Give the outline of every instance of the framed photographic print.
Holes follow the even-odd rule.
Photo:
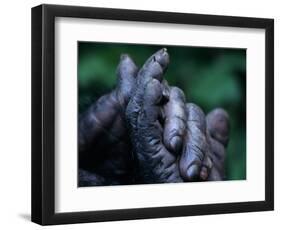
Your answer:
[[[273,210],[274,204],[274,46],[274,20],[269,19],[176,13],[71,6],[41,5],[32,9],[32,221],[42,225],[169,217]]]

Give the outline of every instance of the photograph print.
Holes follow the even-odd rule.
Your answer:
[[[78,41],[77,45],[78,53],[78,162],[78,187],[149,184],[202,182],[240,180],[246,180],[246,49],[205,47],[111,43]]]

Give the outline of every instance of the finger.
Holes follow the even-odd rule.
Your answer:
[[[164,129],[164,133],[163,135],[164,139],[164,143],[167,148],[174,153],[179,153],[182,148],[183,142],[184,137],[185,139],[186,131],[186,125],[187,119],[186,114],[185,97],[183,91],[176,87],[171,87],[169,95],[169,100],[167,104],[165,104],[164,109],[165,118]]]
[[[166,70],[169,63],[169,56],[166,48],[163,48],[161,49],[156,52],[151,56],[148,58],[143,67],[146,68],[147,64],[148,66],[150,62],[154,60],[155,61],[159,63],[162,67],[164,71]]]
[[[148,119],[146,120],[147,122],[145,123],[152,123],[158,121],[160,114],[160,103],[162,99],[163,94],[162,91],[161,84],[158,80],[154,79],[153,79],[146,85],[145,89],[143,101],[143,112],[140,114],[144,116],[139,119],[141,120]]]
[[[230,129],[228,113],[224,110],[220,108],[215,109],[208,114],[206,118],[207,124],[207,131],[211,148],[210,158],[211,156],[213,163],[213,167],[210,173],[208,180],[223,180],[225,176],[225,172],[224,165],[226,154],[226,147],[228,143],[229,139],[229,133]]]
[[[101,97],[82,114],[79,119],[78,132],[79,130],[79,151],[84,151],[97,143],[101,137],[109,143],[114,142],[120,139],[124,135],[125,131],[122,123],[122,119],[120,114],[122,109],[116,97],[116,91],[114,91]],[[117,126],[113,131],[112,126]]]
[[[169,101],[170,93],[170,88],[167,81],[164,79],[161,84],[162,91],[161,110],[160,122],[162,126],[164,126],[165,120],[166,118],[164,109],[164,105]]]
[[[225,177],[225,169],[224,167],[225,163],[225,159],[226,153],[225,148],[221,143],[214,139],[215,138],[210,137],[210,143],[211,149],[210,156],[212,160],[213,167],[211,168],[210,173],[208,180],[219,180],[223,180]],[[213,175],[212,170],[217,172],[214,175],[216,175],[215,179],[212,175]],[[218,179],[218,175],[220,178]]]
[[[168,151],[163,144],[162,138],[163,132],[159,119],[161,112],[161,102],[163,95],[161,87],[161,83],[157,79],[153,79],[147,83],[143,99],[142,108],[138,116],[138,120],[137,131],[134,136],[135,140],[136,138],[135,152],[139,161],[140,171],[143,175],[144,181],[159,182],[177,182],[182,181],[179,175],[178,165],[177,165],[175,156]]]
[[[126,117],[130,117],[130,127],[135,128],[137,121],[137,117],[140,109],[141,109],[143,97],[145,89],[147,83],[153,79],[162,79],[163,72],[163,68],[160,64],[160,61],[161,62],[163,66],[164,61],[163,62],[161,58],[165,59],[168,54],[166,50],[164,51],[159,52],[161,51],[156,52],[158,59],[156,60],[153,55],[148,60],[141,69],[138,73],[137,79],[137,83],[134,96],[132,98],[129,102],[126,111],[127,114]],[[162,88],[162,86],[159,87]]]
[[[168,66],[169,62],[169,55],[166,48],[163,48],[155,53],[150,57],[147,60],[138,73],[137,82],[138,85],[143,84],[145,84],[152,78],[158,79],[161,83],[163,79],[163,74],[164,74]]]
[[[117,87],[119,94],[120,100],[124,100],[126,104],[127,103],[135,86],[136,78],[137,73],[138,69],[132,58],[128,55],[123,53],[120,57],[120,61],[118,66],[117,69],[117,75],[118,79],[117,83]]]
[[[207,129],[211,137],[213,138],[225,146],[227,146],[229,139],[230,126],[229,121],[229,117],[228,113],[224,110],[220,108],[216,108],[218,109],[215,109],[208,114],[206,118],[207,124]]]
[[[152,79],[147,84],[144,90],[142,97],[138,98],[138,103],[134,103],[130,102],[135,100],[136,95],[129,103],[126,113],[130,123],[132,123],[133,129],[133,133],[138,136],[136,139],[141,138],[149,138],[149,136],[153,136],[155,140],[159,143],[161,138],[160,134],[162,133],[162,129],[159,120],[161,113],[160,103],[162,99],[162,93],[161,84],[157,79]],[[139,137],[142,135],[137,131],[141,129],[148,132],[151,132],[150,135],[144,135],[147,137]],[[134,111],[131,113],[129,112]],[[153,143],[148,143],[151,144]]]
[[[122,137],[126,131],[124,125],[124,108],[130,96],[131,92],[135,85],[137,71],[137,67],[132,59],[127,55],[125,54],[120,56],[120,62],[117,68],[117,75],[118,79],[117,84],[117,88],[111,92],[99,98],[87,111],[83,113],[79,120],[79,151],[85,151],[89,146],[93,146],[97,142],[101,143],[100,139],[105,140],[109,143],[118,141]]]
[[[200,175],[202,164],[204,160],[205,155],[209,148],[208,143],[206,139],[206,125],[205,116],[203,112],[199,107],[191,103],[186,104],[187,120],[187,128],[186,143],[185,148],[181,157],[179,165],[180,167],[180,171],[181,175],[185,181],[193,181],[198,180]]]

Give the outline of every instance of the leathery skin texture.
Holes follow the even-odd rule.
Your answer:
[[[226,111],[218,107],[205,116],[199,106],[186,101],[184,93],[180,88],[169,85],[164,76],[169,64],[169,55],[167,49],[163,48],[150,56],[140,69],[136,65],[130,56],[126,54],[121,55],[119,64],[117,68],[117,81],[116,88],[109,93],[101,97],[94,103],[79,118],[78,136],[79,154],[79,186],[118,185],[158,183],[192,182],[197,181],[215,181],[224,179],[224,164],[230,129],[229,124],[229,117]]]

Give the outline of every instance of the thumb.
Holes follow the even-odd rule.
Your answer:
[[[123,53],[120,57],[120,61],[118,66],[117,69],[117,88],[118,92],[122,98],[121,99],[125,101],[126,105],[129,100],[131,96],[132,91],[135,86],[136,77],[138,69],[132,58],[128,55]]]

